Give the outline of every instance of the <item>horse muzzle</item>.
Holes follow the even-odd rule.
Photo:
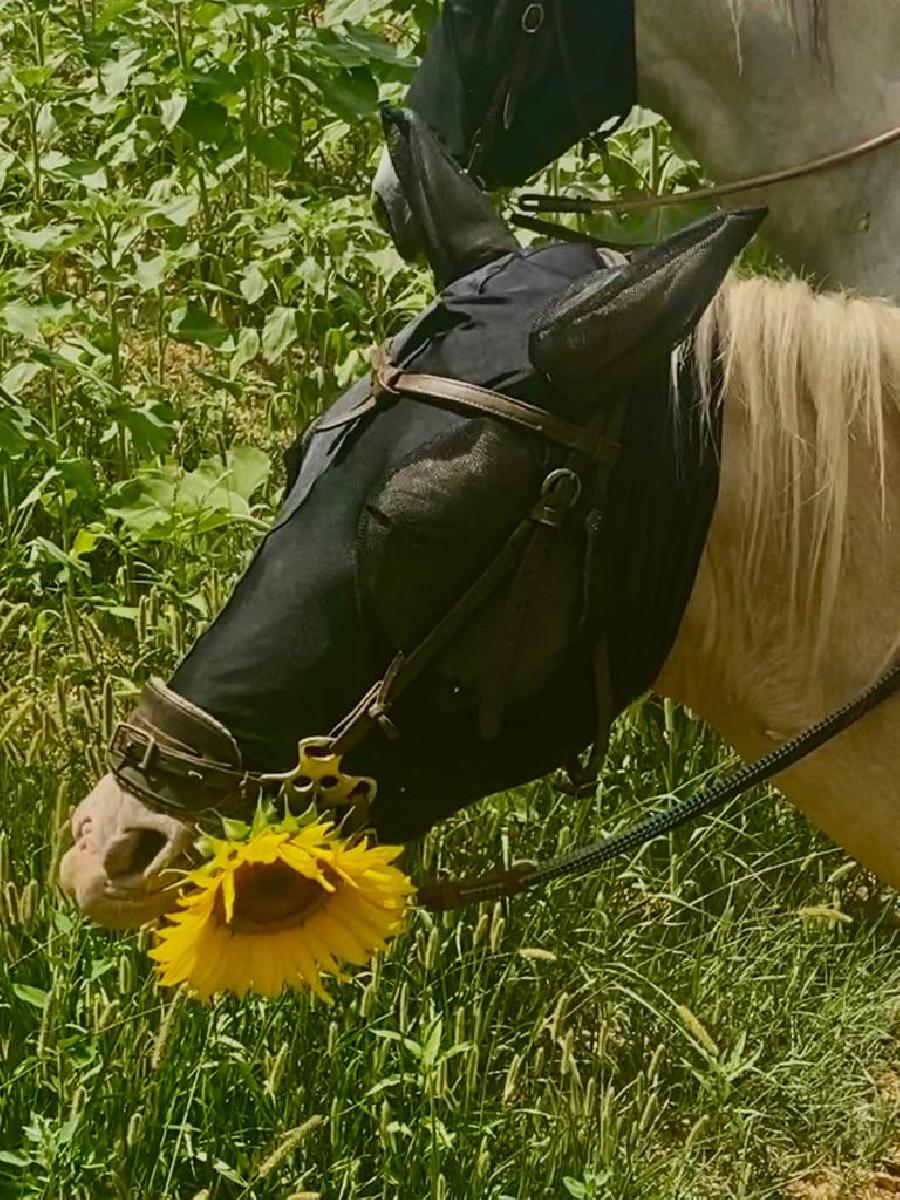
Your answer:
[[[174,906],[181,877],[196,832],[191,825],[147,807],[142,801],[121,788],[112,775],[106,775],[76,809],[71,819],[72,845],[60,862],[59,884],[90,919],[110,929],[135,928],[155,920]]]
[[[379,225],[391,238],[398,252],[405,261],[413,261],[424,254],[424,237],[403,191],[387,151],[382,154],[372,187],[372,203],[375,216]]]

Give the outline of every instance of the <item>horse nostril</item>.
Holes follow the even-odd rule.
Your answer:
[[[166,845],[168,840],[165,835],[156,829],[131,829],[112,844],[107,851],[103,861],[106,872],[110,879],[138,874],[144,871]]]

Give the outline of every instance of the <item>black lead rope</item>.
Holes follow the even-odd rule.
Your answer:
[[[704,790],[666,811],[657,813],[638,825],[540,865],[527,863],[465,879],[428,882],[418,890],[417,902],[419,906],[439,911],[460,907],[465,903],[512,895],[531,887],[564,878],[591,873],[616,856],[628,853],[722,806],[746,791],[789,768],[857,722],[900,689],[900,666],[900,661],[856,698],[764,756],[739,768],[720,783]]]

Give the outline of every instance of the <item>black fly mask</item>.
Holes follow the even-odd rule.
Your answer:
[[[384,349],[375,380],[362,379],[310,428],[295,451],[283,509],[221,615],[188,654],[169,685],[142,701],[137,721],[151,731],[144,762],[126,746],[112,760],[120,781],[149,800],[181,812],[221,801],[237,771],[283,771],[295,763],[298,739],[338,729],[358,712],[347,768],[379,782],[371,818],[381,838],[407,840],[482,795],[541,776],[603,738],[613,716],[651,685],[677,634],[717,494],[719,418],[697,410],[688,356],[673,358],[761,217],[757,211],[712,217],[630,262],[575,243],[522,251],[472,182],[457,170],[417,118],[396,112],[385,115],[392,159],[425,237],[441,295]]]
[[[520,184],[575,143],[616,118],[624,119],[637,99],[633,0],[457,0],[444,0],[440,17],[430,32],[426,53],[410,87],[407,103],[423,117],[458,163],[489,187]]]

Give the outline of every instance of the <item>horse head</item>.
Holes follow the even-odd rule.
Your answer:
[[[430,31],[426,51],[409,90],[407,104],[422,117],[454,161],[486,188],[520,185],[582,138],[598,137],[623,120],[637,100],[637,74],[635,40],[635,0],[612,0],[608,4],[572,3],[554,5],[516,0],[445,0],[440,17]],[[388,151],[384,152],[372,188],[376,214],[403,256],[412,260],[424,251],[424,238]]]
[[[151,686],[113,747],[113,769],[73,814],[74,845],[62,863],[62,883],[89,915],[108,925],[140,924],[172,903],[171,870],[190,843],[195,821],[213,807],[238,813],[250,803],[242,778],[291,768],[301,739],[354,727],[346,769],[378,780],[369,820],[382,839],[409,841],[446,816],[482,796],[545,774],[603,737],[612,716],[652,683],[678,629],[717,492],[716,421],[699,416],[684,363],[672,398],[672,350],[688,334],[762,216],[757,210],[712,217],[630,261],[573,243],[522,250],[476,186],[445,154],[420,118],[395,110],[385,114],[388,148],[441,290],[438,298],[391,341],[374,376],[359,381],[309,428],[294,452],[282,509],[224,609],[166,683]]]

